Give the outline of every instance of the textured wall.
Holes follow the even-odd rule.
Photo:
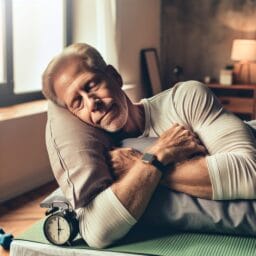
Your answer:
[[[161,33],[161,64],[164,86],[167,87],[174,79],[172,73],[172,69],[177,65],[183,66],[184,72],[183,80],[192,79],[202,80],[204,76],[209,75],[214,78],[218,79],[220,69],[231,63],[230,56],[233,39],[239,38],[244,39],[256,39],[256,0],[195,0],[191,1],[185,0],[162,0]]]

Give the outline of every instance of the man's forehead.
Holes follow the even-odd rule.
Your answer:
[[[87,73],[88,74],[93,74],[93,72],[83,64],[82,64],[77,60],[75,59],[67,61],[62,67],[61,66],[55,78],[55,83],[64,87],[68,87],[77,77],[78,75],[83,73],[83,74]]]
[[[54,87],[57,97],[58,97],[65,102],[65,100],[70,92],[73,91],[73,88],[80,83],[90,79],[95,75],[98,73],[93,71],[88,67],[88,66],[83,63],[76,58],[77,59],[71,59],[61,64],[63,64],[59,69],[55,76],[54,81]]]

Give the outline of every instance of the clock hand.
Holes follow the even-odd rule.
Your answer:
[[[58,241],[59,239],[60,231],[61,229],[60,228],[59,217],[58,220]]]

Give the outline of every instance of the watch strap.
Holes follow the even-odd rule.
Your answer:
[[[160,171],[163,173],[165,172],[166,168],[166,166],[158,160],[156,156],[152,154],[148,153],[144,153],[142,157],[142,161],[146,163],[150,164],[154,166]]]

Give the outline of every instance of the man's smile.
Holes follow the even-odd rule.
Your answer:
[[[101,122],[105,122],[103,123],[108,124],[116,117],[117,110],[117,108],[116,104],[112,104],[108,111],[105,113],[101,119]]]
[[[105,109],[107,110],[104,110],[101,116],[95,121],[93,122],[97,125],[100,125],[102,121],[108,120],[109,119],[113,119],[110,117],[113,117],[115,112],[116,112],[115,109],[116,109],[115,105],[117,104],[111,103],[107,105],[110,105]]]

